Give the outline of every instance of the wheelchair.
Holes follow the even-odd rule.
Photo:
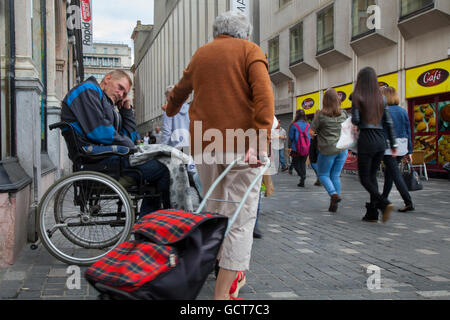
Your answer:
[[[140,202],[146,198],[152,198],[162,204],[162,196],[156,191],[156,187],[145,182],[140,171],[132,168],[124,168],[122,160],[137,151],[121,146],[106,146],[103,152],[91,153],[89,148],[81,147],[77,140],[75,131],[71,124],[66,122],[59,122],[49,126],[50,130],[59,128],[65,140],[69,153],[69,157],[73,164],[73,172],[55,182],[44,194],[39,204],[36,216],[36,227],[39,239],[50,254],[59,260],[68,264],[84,266],[90,265],[112,250],[119,244],[129,239],[132,227],[135,222]],[[116,156],[121,160],[111,165],[105,165],[100,161],[112,156]]]

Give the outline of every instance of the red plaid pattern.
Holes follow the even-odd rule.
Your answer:
[[[106,285],[128,292],[134,291],[147,282],[151,281],[157,276],[168,271],[173,267],[170,263],[170,255],[174,253],[171,247],[149,243],[139,243],[134,241],[130,241],[121,244],[87,269],[85,274],[87,279],[95,282],[99,282]],[[176,258],[175,264],[179,263]]]
[[[151,241],[161,244],[171,244],[180,240],[188,234],[194,226],[198,225],[207,220],[214,217],[224,217],[218,214],[204,213],[195,214],[195,213],[172,209],[168,209],[166,210],[159,210],[145,216],[134,225],[132,232],[145,237]]]

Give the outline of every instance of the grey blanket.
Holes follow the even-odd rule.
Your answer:
[[[171,208],[188,211],[193,211],[198,207],[199,201],[199,196],[195,188],[190,186],[187,165],[192,162],[192,158],[177,149],[167,145],[159,144],[148,145],[140,146],[138,152],[130,156],[129,159],[131,166],[136,166],[144,163],[152,159],[156,159],[157,160],[167,167],[170,173],[170,196]]]

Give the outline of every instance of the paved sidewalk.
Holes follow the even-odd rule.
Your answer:
[[[334,214],[328,212],[329,198],[323,187],[313,186],[315,178],[309,169],[305,188],[297,188],[298,178],[285,173],[274,176],[275,193],[272,197],[263,199],[259,225],[264,234],[263,238],[254,241],[251,269],[247,274],[247,284],[240,290],[240,296],[246,299],[340,300],[407,299],[441,299],[450,300],[450,184],[449,180],[437,180],[423,181],[424,190],[413,192],[412,196],[416,206],[416,211],[408,213],[393,212],[387,224],[361,222],[368,196],[355,175],[344,174],[342,178],[343,201],[339,205],[339,211]],[[97,292],[82,278],[80,290],[66,288],[67,265],[56,260],[42,246],[33,251],[26,247],[13,267],[0,268],[0,299],[84,299],[97,299]],[[380,267],[381,289],[368,290],[367,280],[372,274],[366,273],[369,265]],[[214,276],[210,275],[198,298],[207,300],[212,298],[215,281]],[[404,204],[394,186],[390,199],[398,209]]]

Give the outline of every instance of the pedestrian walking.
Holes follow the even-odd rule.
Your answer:
[[[224,138],[230,130],[237,134],[255,130],[259,138],[257,154],[267,156],[267,152],[274,115],[274,96],[268,70],[268,62],[261,48],[248,40],[252,27],[247,17],[239,12],[228,11],[219,15],[213,23],[213,41],[199,48],[193,56],[182,77],[170,93],[166,110],[167,116],[174,116],[179,111],[191,92],[195,92],[189,111],[190,120],[191,148],[195,160],[210,157],[208,162],[196,163],[203,186],[207,190],[227,166],[225,161],[242,155],[236,145],[227,143],[226,137],[221,144],[214,140],[215,149],[207,148],[212,142],[206,138],[201,141],[195,141],[195,136],[205,137],[205,133],[220,133]],[[261,183],[259,181],[252,189],[238,217],[225,238],[218,256],[219,268],[214,295],[214,299],[222,300],[235,299],[240,288],[245,282],[245,271],[249,269],[254,229]],[[255,167],[261,163],[255,163],[251,165],[242,163],[234,167],[217,186],[212,194],[212,198],[233,201],[239,201],[250,184],[261,170]],[[230,218],[236,208],[236,203],[209,201],[206,207],[207,211],[220,213]],[[250,137],[246,136],[242,140],[246,141],[245,150],[247,159],[256,160],[256,155],[249,146]],[[198,122],[202,125],[196,136],[194,131]],[[195,143],[202,145],[199,149]]]
[[[380,90],[386,99],[390,116],[391,116],[394,125],[394,129],[398,146],[397,151],[397,157],[393,157],[390,148],[386,149],[383,161],[386,167],[385,172],[385,178],[382,196],[384,199],[388,199],[393,183],[395,183],[396,187],[400,194],[404,202],[404,207],[398,210],[400,212],[412,211],[415,209],[412,200],[405,182],[399,169],[399,165],[404,157],[408,162],[412,162],[412,157],[413,147],[411,137],[410,124],[408,114],[405,109],[399,106],[399,98],[398,93],[394,87],[387,87]],[[385,131],[386,138],[388,133]]]
[[[341,200],[341,186],[340,175],[347,157],[348,150],[337,149],[336,145],[340,137],[341,128],[341,124],[348,118],[348,114],[340,108],[341,101],[335,89],[330,88],[324,93],[322,109],[317,112],[311,125],[310,135],[316,138],[318,147],[317,168],[319,179],[329,195],[330,199],[329,212],[336,212],[338,208],[338,204]]]
[[[286,164],[285,153],[285,147],[287,139],[287,135],[286,131],[283,127],[282,128],[280,123],[278,120],[278,125],[274,131],[273,130],[272,135],[273,147],[274,151],[279,153],[279,164],[282,172],[283,172],[289,169],[288,168]]]
[[[184,102],[179,112],[175,116],[169,117],[164,111],[163,116],[163,123],[161,140],[160,144],[165,144],[176,148],[180,150],[186,147],[189,147],[190,142],[189,131],[190,120],[189,117],[189,104]],[[165,94],[167,100],[170,92],[175,86],[171,85],[166,88]]]
[[[305,113],[303,109],[298,109],[296,113],[295,118],[289,132],[289,137],[291,144],[290,146],[293,165],[296,171],[300,178],[300,183],[299,181],[298,187],[304,187],[306,178],[306,161],[309,153],[310,143],[310,136],[309,132],[310,126],[306,121]]]
[[[310,164],[316,176],[316,182],[313,184],[317,186],[322,186],[318,174],[318,167],[317,163],[318,155],[317,136],[310,135],[311,137],[311,141],[309,153],[309,158]]]
[[[357,144],[358,154],[358,172],[361,184],[367,190],[370,195],[370,202],[366,204],[367,211],[362,220],[369,222],[374,222],[378,221],[379,209],[382,213],[382,221],[385,222],[389,219],[393,205],[379,193],[377,178],[376,176],[385,152],[388,147],[383,128],[386,128],[389,142],[389,147],[392,151],[392,157],[396,156],[397,148],[392,120],[383,97],[380,90],[375,70],[370,67],[365,67],[358,73],[357,82],[352,97],[352,122],[359,130],[359,135]]]

